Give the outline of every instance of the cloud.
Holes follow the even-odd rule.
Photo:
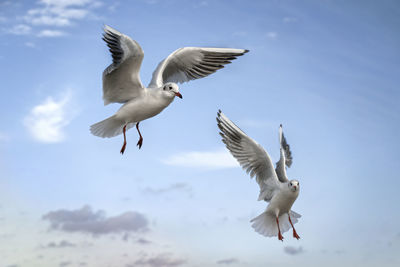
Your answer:
[[[161,254],[156,256],[150,257],[141,257],[143,258],[137,260],[132,264],[127,264],[126,267],[135,267],[139,266],[156,267],[173,267],[180,266],[188,262],[184,259],[170,258],[172,257],[168,254]]]
[[[32,28],[28,25],[22,24],[14,25],[14,26],[8,30],[8,34],[9,33],[16,35],[27,35],[31,33]]]
[[[45,143],[53,143],[62,142],[65,138],[65,134],[63,130],[70,122],[72,116],[70,115],[68,116],[66,108],[70,100],[70,95],[68,92],[63,98],[58,101],[54,100],[52,97],[48,97],[43,103],[38,105],[33,108],[30,112],[24,119],[24,124],[35,140]]]
[[[97,1],[89,0],[39,0],[37,8],[30,9],[24,17],[25,21],[32,25],[50,26],[59,27],[69,26],[73,24],[73,21],[81,20],[87,17],[90,13],[90,8],[96,7],[100,6]]]
[[[141,245],[147,245],[152,243],[152,242],[148,240],[143,238],[140,238],[135,242]]]
[[[297,18],[293,17],[284,17],[283,20],[283,22],[288,23],[296,22],[297,20]]]
[[[291,246],[285,246],[284,248],[284,252],[291,255],[296,255],[304,252],[302,247],[300,245],[298,248]]]
[[[44,30],[40,31],[37,35],[39,37],[58,37],[66,35],[66,33],[62,31],[56,30]]]
[[[224,259],[217,261],[217,264],[227,264],[225,265],[235,264],[239,263],[239,260],[235,258],[227,258],[229,259]]]
[[[201,151],[184,152],[173,155],[162,160],[163,163],[167,165],[200,168],[207,168],[211,169],[226,168],[238,167],[239,166],[235,159],[230,154],[226,149],[223,149],[215,151]]]
[[[143,189],[143,192],[146,193],[159,195],[160,194],[167,193],[173,191],[177,191],[186,192],[190,194],[192,193],[192,189],[188,184],[184,183],[175,183],[167,187],[155,189],[156,188],[147,187]]]
[[[71,265],[73,263],[70,261],[62,261],[64,262],[60,262],[59,265],[61,267],[63,267]]]
[[[59,243],[53,242],[48,243],[47,245],[42,248],[61,248],[72,247],[76,247],[76,244],[70,242],[65,240],[60,241]]]
[[[267,38],[268,38],[272,40],[276,40],[277,38],[277,33],[275,32],[269,32],[266,34]]]
[[[74,210],[68,210],[62,209],[50,212],[42,216],[42,219],[50,221],[50,229],[59,230],[67,232],[75,232],[88,233],[95,236],[112,233],[137,232],[147,231],[149,223],[147,219],[143,214],[133,211],[129,211],[116,216],[106,217],[105,212],[100,210],[96,212],[93,211],[90,206],[86,205],[80,209]]]

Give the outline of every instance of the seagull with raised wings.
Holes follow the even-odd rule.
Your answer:
[[[123,133],[124,137],[124,142],[120,152],[124,153],[126,146],[126,131],[135,125],[140,136],[137,146],[141,148],[143,141],[139,128],[139,123],[158,114],[163,110],[177,97],[182,98],[177,83],[182,83],[208,76],[248,51],[243,49],[219,48],[186,47],[178,49],[161,61],[153,73],[151,82],[146,89],[141,82],[139,73],[144,54],[139,44],[128,36],[106,25],[104,29],[103,39],[107,44],[112,55],[113,63],[103,71],[103,96],[104,104],[115,103],[123,104],[121,108],[112,116],[91,126],[90,130],[92,134],[101,137],[113,137]]]
[[[283,241],[283,233],[293,227],[293,238],[300,239],[293,225],[297,222],[301,215],[291,210],[292,205],[298,197],[300,188],[298,180],[288,180],[286,173],[286,167],[290,167],[292,163],[292,155],[288,144],[282,130],[282,124],[279,129],[280,151],[280,158],[274,171],[273,164],[269,155],[257,142],[248,136],[228,118],[220,111],[217,113],[217,122],[223,142],[231,153],[247,173],[250,173],[251,179],[256,175],[256,180],[260,187],[260,191],[258,200],[262,200],[269,202],[266,211],[251,220],[252,226],[256,232],[268,237],[277,236],[279,240]]]

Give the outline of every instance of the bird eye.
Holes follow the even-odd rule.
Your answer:
[[[170,85],[169,89],[171,90],[172,88]]]

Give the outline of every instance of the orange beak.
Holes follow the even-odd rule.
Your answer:
[[[178,92],[174,94],[176,95],[176,96],[182,99],[183,98],[181,94]]]

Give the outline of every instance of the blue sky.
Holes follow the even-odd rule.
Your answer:
[[[132,1],[60,0],[0,1],[0,58],[2,87],[0,103],[0,267],[87,266],[105,267],[210,266],[399,266],[400,230],[398,158],[400,127],[400,51],[400,4],[396,1],[290,1],[181,1],[142,0]],[[111,57],[101,37],[103,24],[108,24],[138,41],[145,52],[141,73],[142,82],[147,85],[157,64],[177,48],[187,46],[202,46],[244,48],[251,51],[211,77],[179,85],[184,99],[177,99],[160,115],[140,124],[145,143],[140,151],[135,147],[138,137],[135,130],[128,131],[128,145],[124,156],[118,154],[124,138],[102,139],[89,134],[90,125],[114,113],[120,106],[115,104],[104,107],[101,97],[101,72],[111,63]],[[301,238],[298,242],[287,232],[283,243],[274,238],[266,238],[254,232],[249,221],[265,209],[266,203],[257,202],[258,187],[226,152],[218,134],[215,118],[219,108],[249,135],[263,145],[275,162],[279,157],[278,127],[281,122],[294,156],[294,161],[288,177],[300,180],[301,192],[292,209],[303,216],[295,226]]]

